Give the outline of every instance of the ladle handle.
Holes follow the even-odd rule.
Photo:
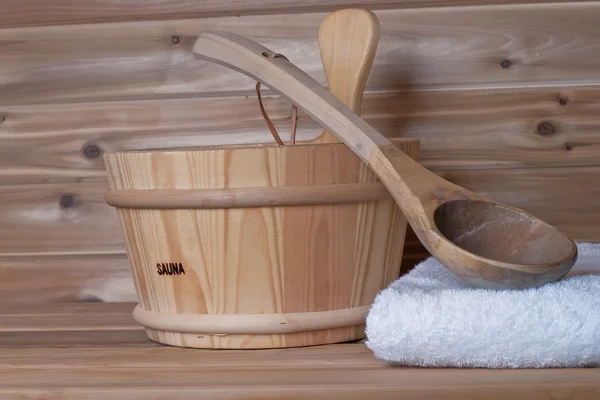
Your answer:
[[[329,91],[339,99],[349,108],[359,116],[361,111],[363,94],[378,45],[380,30],[379,21],[376,15],[369,10],[357,8],[335,10],[326,16],[319,28],[318,43],[325,74],[328,83]],[[326,129],[321,135],[309,142],[314,143],[328,143],[339,142],[338,138]]]
[[[322,126],[337,136],[375,172],[392,195],[416,233],[428,248],[428,240],[423,233],[433,231],[433,212],[439,204],[450,198],[468,198],[474,194],[445,180],[423,167],[400,150],[385,137],[368,124],[310,76],[282,57],[263,46],[247,38],[228,32],[202,33],[197,40],[193,50],[195,57],[231,68],[261,82],[293,103]]]

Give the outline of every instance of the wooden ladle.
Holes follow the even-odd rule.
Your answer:
[[[577,247],[573,240],[552,226],[522,210],[486,198],[441,178],[406,155],[311,77],[286,59],[250,39],[228,32],[200,34],[193,49],[196,58],[226,66],[261,82],[290,101],[321,125],[337,136],[376,173],[402,210],[412,228],[426,249],[449,270],[474,286],[503,289],[536,287],[562,278],[572,267],[577,258]]]

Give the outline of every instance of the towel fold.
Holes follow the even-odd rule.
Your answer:
[[[366,344],[378,358],[393,364],[430,367],[509,368],[591,367],[600,367],[600,243],[578,243],[579,257],[569,274],[561,280],[536,288],[520,290],[494,290],[473,288],[451,273],[432,257],[425,260],[378,294],[369,312],[366,322]]]

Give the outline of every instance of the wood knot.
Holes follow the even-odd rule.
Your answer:
[[[89,158],[95,158],[99,157],[102,153],[100,147],[94,144],[90,144],[90,145],[85,146],[83,150],[84,155]]]
[[[61,208],[66,209],[70,208],[74,205],[75,199],[73,195],[64,194],[66,195],[61,195],[59,199],[59,204]]]
[[[554,134],[556,130],[555,129],[554,125],[548,122],[543,122],[538,125],[537,130],[540,135],[545,136],[549,136]]]

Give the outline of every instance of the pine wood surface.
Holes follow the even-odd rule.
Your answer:
[[[104,202],[104,193],[109,188],[107,182],[92,185],[72,183],[64,184],[4,186],[0,188],[0,217],[6,229],[0,231],[0,257],[48,256],[97,254],[101,255],[124,254],[123,237],[115,211]],[[596,200],[600,178],[600,167],[555,167],[551,168],[537,168],[482,170],[453,170],[439,171],[440,176],[498,201],[530,210],[552,224],[560,226],[570,235],[579,240],[598,241],[598,227],[600,223],[599,204]],[[70,208],[62,208],[59,203],[60,193],[75,193],[75,201]],[[26,214],[29,218],[19,218]]]
[[[412,138],[421,141],[420,163],[431,170],[515,168],[599,165],[600,153],[598,89],[558,87],[545,89],[496,90],[371,93],[364,98],[361,117],[389,138]],[[6,113],[6,120],[0,124],[0,137],[6,151],[0,159],[0,184],[25,184],[59,182],[105,181],[107,176],[101,152],[243,143],[275,143],[260,112],[256,96],[213,99],[192,99],[109,102],[8,107]],[[289,140],[290,104],[278,97],[267,97],[263,100],[267,113],[285,142]],[[319,125],[300,112],[297,141],[304,142],[323,132]],[[542,123],[549,123],[553,131],[539,130]],[[98,151],[85,155],[86,147]],[[567,104],[560,104],[562,98]]]
[[[0,280],[0,304],[43,304],[47,302],[106,302],[137,301],[129,264],[126,255],[121,252],[117,254],[102,254],[96,253],[79,255],[65,253],[54,256],[44,254],[36,256],[31,255],[12,257],[0,257],[0,273],[6,278]]]
[[[48,184],[5,186],[0,189],[0,212],[2,223],[0,234],[0,255],[11,256],[20,256],[24,255],[37,256],[42,255],[47,256],[64,254],[77,255],[84,255],[91,252],[103,255],[123,252],[123,241],[114,211],[104,202],[104,194],[108,188],[108,183],[100,184]],[[72,196],[72,201],[65,201],[64,196]]]
[[[486,5],[498,5],[519,3],[532,4],[561,2],[559,3],[582,2],[577,0],[529,0],[525,1],[507,0],[488,0],[484,2],[475,0],[318,0],[305,0],[301,2],[293,0],[263,0],[248,2],[236,0],[219,1],[215,0],[190,1],[182,0],[120,0],[116,1],[106,0],[58,0],[51,3],[41,0],[5,0],[3,13],[0,17],[0,28],[7,27],[58,24],[91,23],[114,21],[143,20],[210,17],[222,15],[233,15],[295,13],[309,11],[332,11],[338,8],[354,7],[383,8],[413,8],[447,6]]]
[[[129,289],[90,289],[103,279],[97,268],[92,283],[86,283],[87,263],[58,263],[59,258],[83,252],[90,265],[105,265],[103,252],[116,252],[113,239],[121,237],[113,218],[93,206],[93,216],[68,219],[80,202],[68,210],[56,208],[60,191],[91,190],[90,202],[101,205],[106,174],[100,157],[86,157],[82,150],[91,143],[102,151],[171,146],[270,141],[271,137],[259,112],[252,81],[225,69],[198,68],[188,54],[195,34],[207,28],[218,27],[249,35],[282,51],[325,84],[317,43],[317,27],[331,9],[356,3],[263,1],[237,2],[153,1],[143,6],[122,0],[116,2],[68,0],[53,2],[5,0],[0,17],[0,28],[0,137],[3,151],[0,157],[0,185],[10,185],[2,195],[21,216],[2,220],[2,232],[14,232],[21,243],[15,251],[0,243],[2,254],[16,254],[19,265],[1,256],[0,271],[11,273],[2,283],[0,298],[16,301],[115,298]],[[564,229],[582,240],[598,240],[597,206],[592,201],[598,190],[597,168],[561,168],[598,165],[597,81],[597,1],[520,2],[508,1],[366,1],[359,5],[373,6],[382,23],[382,37],[363,103],[363,117],[388,137],[409,137],[421,140],[420,162],[465,186],[519,205],[553,222],[565,223]],[[276,98],[264,98],[267,111],[284,137],[289,131],[289,104]],[[427,255],[409,231],[403,263],[404,269]],[[306,139],[318,135],[323,130],[301,114],[299,136]],[[58,182],[61,190],[42,184],[36,193],[11,185]],[[506,167],[512,170],[490,175],[456,171],[471,168],[486,170]],[[62,278],[40,282],[40,291],[23,293],[36,286],[35,272]],[[97,217],[105,233],[85,227]],[[538,133],[539,123],[552,123],[549,134]],[[15,200],[12,191],[27,192],[28,199]],[[110,271],[129,271],[125,260]],[[426,8],[430,6],[458,6],[470,3],[476,7]],[[83,181],[97,185],[97,189],[78,185]],[[507,69],[499,65],[504,59],[511,61]],[[89,249],[92,241],[103,249]],[[548,173],[560,170],[558,179]],[[51,245],[36,248],[48,239]],[[51,210],[44,219],[41,210]],[[148,18],[162,21],[137,22]],[[230,16],[213,18],[222,12]],[[26,27],[50,24],[54,27]]]
[[[63,304],[0,307],[0,320],[4,329],[0,334],[0,397],[7,400],[44,398],[49,400],[86,399],[90,400],[123,399],[195,399],[200,397],[210,399],[305,399],[412,399],[417,398],[455,400],[472,397],[494,400],[507,398],[541,400],[556,398],[575,400],[591,399],[600,395],[600,369],[489,370],[483,369],[422,369],[390,366],[376,359],[366,346],[359,342],[302,348],[267,350],[197,350],[163,346],[150,341],[131,316],[134,303],[107,304],[103,303],[81,304]],[[40,316],[54,316],[52,331],[45,331],[44,320],[34,329]],[[97,318],[95,325],[88,324],[91,317]]]
[[[118,300],[135,300],[129,264],[125,257],[122,233],[114,210],[103,201],[104,191],[108,189],[108,183],[99,183],[89,201],[99,207],[98,211],[83,217],[65,221],[68,215],[77,214],[79,209],[90,207],[77,198],[72,209],[62,209],[58,203],[58,193],[77,193],[76,189],[87,184],[75,184],[35,185],[35,190],[30,189],[27,196],[13,200],[6,190],[1,197],[0,220],[10,221],[10,213],[36,215],[34,210],[46,210],[35,218],[13,220],[9,230],[0,230],[0,270],[8,279],[0,281],[0,300],[5,301],[27,302],[38,301],[82,301],[91,297],[105,301]],[[500,201],[530,210],[543,219],[561,228],[578,240],[599,241],[600,203],[596,202],[600,177],[600,167],[555,167],[487,170],[450,170],[438,172],[445,178]],[[403,256],[403,271],[428,256],[409,228]],[[57,278],[41,281],[35,276],[54,276]],[[0,194],[7,188],[14,190],[11,186],[0,187]],[[91,229],[100,225],[103,229]]]
[[[210,97],[252,93],[256,82],[240,73],[194,59],[190,49],[200,32],[216,29],[229,31],[246,36],[287,57],[324,86],[326,82],[317,42],[318,28],[327,13],[312,13],[251,16],[98,24],[86,24],[0,29],[2,84],[0,94],[0,107],[8,105],[166,97],[197,96]],[[375,10],[381,25],[380,42],[365,90],[424,89],[526,87],[566,85],[597,85],[599,81],[596,72],[600,63],[597,41],[599,2],[517,5],[490,7],[427,8],[410,10]],[[501,67],[504,60],[510,62],[507,68]]]

